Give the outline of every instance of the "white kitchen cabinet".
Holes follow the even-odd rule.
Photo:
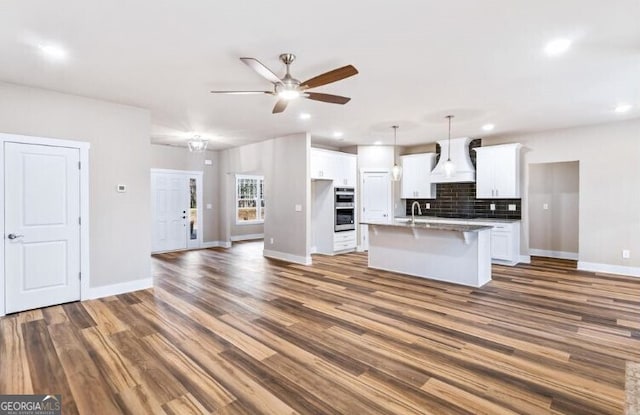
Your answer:
[[[338,252],[348,250],[354,250],[357,244],[356,239],[356,230],[351,231],[335,232],[334,237],[334,252]]]
[[[333,179],[334,179],[334,186],[339,187],[355,187],[357,178],[357,156],[352,154],[335,152],[337,153],[333,155],[334,159],[334,163],[335,171]]]
[[[335,175],[335,159],[331,153],[333,153],[326,150],[311,148],[310,159],[310,175],[312,179],[325,180],[332,180]]]
[[[357,160],[356,155],[347,153],[315,148],[311,148],[310,161],[310,173],[311,179],[318,180],[333,180],[336,187],[355,187],[357,178]]]
[[[404,155],[400,157],[403,170],[401,188],[401,199],[413,199],[417,198],[426,199],[436,198],[436,185],[431,182],[430,175],[435,163],[436,153],[423,153],[419,154]]]
[[[477,155],[476,162],[476,198],[481,199],[503,199],[520,198],[520,151],[521,145],[517,143],[473,148]]]

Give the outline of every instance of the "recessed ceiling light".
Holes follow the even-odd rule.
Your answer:
[[[42,54],[49,58],[53,60],[59,61],[63,60],[68,56],[68,52],[63,48],[57,45],[51,44],[44,44],[38,46]]]
[[[382,141],[378,140],[374,142],[374,145],[382,145]]]
[[[302,120],[307,120],[311,118],[311,115],[308,113],[300,113],[299,118]]]
[[[618,113],[625,113],[631,110],[632,106],[629,104],[620,104],[615,108],[615,112]]]
[[[482,130],[485,131],[492,131],[495,127],[495,125],[493,124],[486,124],[482,126]]]
[[[561,54],[567,51],[571,45],[571,40],[564,38],[559,38],[548,42],[544,49],[545,53],[549,56],[556,56]]]
[[[333,137],[335,138],[339,138],[343,137],[344,133],[340,131],[337,131],[333,133]]]

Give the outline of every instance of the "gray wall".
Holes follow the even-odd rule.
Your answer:
[[[548,256],[556,256],[562,253],[578,254],[579,202],[579,162],[560,162],[556,163],[529,164],[529,180],[528,197],[530,240],[530,248],[547,252]]]
[[[147,110],[39,89],[0,83],[0,132],[89,142],[91,146],[89,153],[90,167],[90,286],[94,287],[120,283],[150,277],[150,184],[149,173],[150,163],[149,152],[150,116]],[[116,193],[116,184],[127,184],[127,193]]]
[[[640,192],[638,188],[640,181],[640,119],[621,122],[497,137],[483,139],[483,145],[519,142],[523,144],[522,174],[523,198],[523,223],[521,235],[521,254],[528,254],[529,244],[529,219],[527,190],[529,183],[529,165],[539,163],[580,161],[579,203],[580,207],[579,228],[579,261],[612,265],[640,267]],[[631,258],[623,260],[620,252],[624,249],[631,249]]]
[[[203,153],[190,153],[186,147],[179,147],[163,145],[151,145],[151,168],[178,170],[203,171],[203,244],[221,242],[220,222],[221,214],[221,209],[219,167],[219,151],[206,151]],[[211,160],[213,165],[205,165],[205,160]],[[211,209],[207,209],[207,205],[211,205]]]
[[[310,236],[309,231],[310,214],[308,208],[310,203],[309,176],[308,172],[310,140],[308,134],[297,134],[220,151],[220,176],[222,181],[221,190],[223,203],[221,221],[221,239],[228,241],[232,236],[265,232],[265,249],[280,252],[302,258],[309,257]],[[235,174],[260,174],[265,176],[265,204],[266,218],[264,226],[235,225]],[[302,212],[294,212],[295,204],[301,204],[303,208]],[[274,238],[274,243],[270,244],[270,238]]]

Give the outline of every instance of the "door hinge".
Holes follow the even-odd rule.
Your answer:
[[[78,220],[79,225],[81,225],[81,217],[79,217]]]
[[[79,160],[78,164],[78,168],[80,171],[81,167],[81,163]]]
[[[81,272],[79,272],[79,278],[81,281]]]

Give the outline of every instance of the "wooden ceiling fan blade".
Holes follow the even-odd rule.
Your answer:
[[[255,58],[242,57],[240,60],[251,68],[260,75],[269,81],[275,84],[282,84],[280,78],[276,75],[267,67]]]
[[[272,113],[274,114],[283,112],[286,108],[288,104],[289,101],[287,100],[281,99],[277,101],[273,109]]]
[[[303,82],[299,87],[303,89],[308,89],[313,88],[335,82],[352,76],[358,74],[357,69],[351,65],[345,66],[322,74]]]
[[[304,96],[308,99],[325,102],[330,103],[339,104],[343,105],[350,101],[351,98],[330,94],[320,93],[308,92],[304,92]]]
[[[216,94],[230,94],[241,95],[262,94],[267,94],[272,95],[275,93],[271,91],[226,91],[214,90],[209,92]]]

